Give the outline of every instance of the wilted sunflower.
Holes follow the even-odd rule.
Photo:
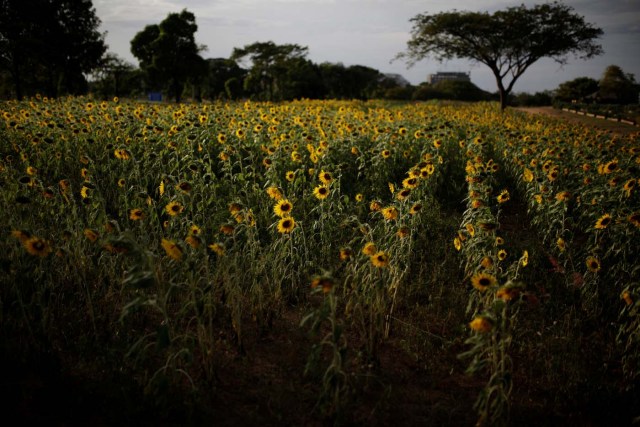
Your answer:
[[[207,247],[215,253],[220,257],[224,256],[225,255],[225,251],[224,246],[220,243],[212,243]]]
[[[480,291],[484,291],[490,287],[497,285],[497,279],[493,275],[483,272],[478,272],[472,276],[471,281],[472,286],[476,289]]]
[[[291,217],[284,217],[280,219],[280,220],[277,227],[278,232],[282,234],[288,234],[292,232],[295,227],[295,220]]]
[[[282,218],[289,216],[290,216],[293,206],[291,202],[286,199],[282,199],[278,201],[278,202],[274,207],[274,213],[278,216]]]
[[[601,268],[600,262],[597,258],[593,256],[589,256],[586,261],[586,264],[589,271],[594,272],[598,272]]]
[[[498,224],[493,222],[486,222],[482,221],[484,222],[478,222],[477,225],[481,230],[488,232],[494,231],[498,228]]]
[[[327,186],[323,185],[318,185],[313,191],[314,196],[318,199],[321,200],[326,199],[329,194],[329,189]]]
[[[92,242],[95,242],[99,237],[99,233],[94,230],[87,228],[88,229],[84,229],[83,233],[88,240]]]
[[[170,240],[163,238],[161,244],[167,255],[168,256],[177,261],[181,260],[182,255],[182,251],[178,245],[174,242]]]
[[[51,252],[51,248],[48,242],[44,239],[36,237],[30,237],[25,239],[22,243],[27,252],[32,255],[41,257],[45,257]]]
[[[130,210],[129,217],[130,219],[135,221],[144,219],[144,215],[145,217],[143,210],[139,208],[135,208]]]
[[[611,223],[612,219],[611,215],[607,214],[605,214],[599,218],[596,222],[595,226],[593,227],[596,229],[606,229],[610,223]]]
[[[633,304],[633,300],[629,291],[626,290],[622,292],[620,298],[624,301],[627,306],[629,306]]]
[[[376,212],[381,210],[382,208],[381,204],[379,201],[375,200],[371,201],[371,202],[369,207],[372,212]]]
[[[165,207],[166,212],[171,216],[176,216],[183,212],[184,208],[180,203],[176,201],[171,201],[173,202],[168,203]]]
[[[381,251],[378,252],[373,254],[370,258],[371,263],[376,267],[381,268],[387,267],[389,264],[389,257],[385,252]]]
[[[520,292],[519,287],[511,285],[505,285],[496,291],[496,298],[501,299],[506,302],[510,301],[517,297]]]

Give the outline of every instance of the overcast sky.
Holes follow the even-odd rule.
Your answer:
[[[474,11],[493,11],[524,3],[529,6],[543,1],[503,0],[93,0],[110,51],[136,66],[138,62],[130,52],[130,40],[148,24],[158,24],[170,13],[186,9],[195,14],[198,27],[196,42],[208,46],[202,56],[206,58],[229,57],[234,47],[241,47],[256,42],[272,41],[277,44],[294,43],[310,48],[308,58],[317,63],[327,62],[369,66],[385,73],[399,73],[413,84],[418,84],[426,80],[428,74],[440,71],[457,71],[470,72],[472,81],[481,88],[492,92],[496,91],[495,80],[486,66],[461,60],[440,63],[430,59],[424,60],[409,68],[401,61],[390,62],[398,52],[405,50],[411,28],[410,19],[420,13],[435,13],[452,9]],[[605,54],[587,61],[571,58],[568,64],[562,67],[552,60],[540,60],[529,68],[516,84],[514,92],[532,92],[555,89],[560,83],[583,76],[599,79],[607,65],[617,65],[640,81],[640,0],[561,0],[588,21],[602,28],[605,34],[600,40]]]

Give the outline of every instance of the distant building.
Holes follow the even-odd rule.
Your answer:
[[[463,72],[438,72],[434,74],[429,74],[427,80],[429,84],[435,84],[442,81],[452,80],[457,81],[464,81],[469,82],[471,81],[470,76],[470,72],[467,73]]]

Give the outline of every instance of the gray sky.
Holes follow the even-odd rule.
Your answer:
[[[413,84],[418,84],[426,80],[427,75],[439,71],[458,71],[471,72],[471,80],[481,88],[492,92],[496,91],[495,80],[486,66],[461,60],[440,63],[430,59],[424,60],[409,68],[401,61],[390,62],[397,53],[404,50],[410,37],[411,24],[409,20],[419,13],[433,13],[452,10],[493,11],[524,3],[529,6],[544,1],[510,0],[92,0],[102,22],[101,31],[107,31],[106,41],[110,51],[137,66],[138,62],[130,52],[130,40],[147,25],[160,23],[168,14],[186,9],[195,14],[198,27],[196,42],[208,46],[202,56],[206,58],[229,57],[234,47],[241,47],[256,42],[272,41],[278,44],[295,43],[309,48],[308,58],[317,63],[327,62],[369,66],[383,72],[399,73]],[[587,61],[571,58],[562,69],[554,60],[544,59],[532,65],[516,83],[514,92],[533,92],[556,88],[560,83],[583,76],[599,79],[608,65],[616,64],[640,81],[640,0],[567,0],[559,2],[569,5],[589,22],[601,27],[605,34],[600,40],[605,54]]]

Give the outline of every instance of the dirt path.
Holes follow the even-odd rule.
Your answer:
[[[640,127],[614,121],[581,115],[574,113],[567,112],[551,107],[517,107],[516,110],[526,112],[532,114],[538,114],[558,118],[573,123],[577,123],[595,128],[603,131],[619,133],[624,135],[636,133],[640,133]]]

